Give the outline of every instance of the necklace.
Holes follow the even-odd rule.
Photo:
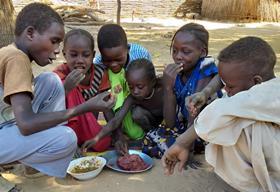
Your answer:
[[[152,93],[147,97],[143,99],[147,100],[151,99],[154,95],[155,91],[155,88],[153,88]]]

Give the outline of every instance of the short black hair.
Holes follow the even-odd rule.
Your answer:
[[[121,46],[127,47],[127,38],[126,34],[124,30],[120,25],[114,24],[104,24],[100,29],[97,36],[98,47],[100,51],[105,48],[111,48]]]
[[[198,24],[194,23],[188,23],[179,28],[175,33],[171,41],[170,50],[171,52],[175,36],[180,32],[187,32],[191,34],[200,42],[202,47],[205,48],[206,52],[206,57],[208,54],[208,48],[209,36],[209,32],[205,29],[203,25]]]
[[[82,36],[88,39],[90,43],[91,49],[94,50],[94,39],[92,35],[87,31],[82,29],[73,29],[69,31],[68,31],[65,36],[64,39],[63,44],[64,42],[64,48],[68,40],[71,36],[76,36],[74,35],[81,36]]]
[[[243,66],[247,68],[250,72],[261,75],[265,78],[273,73],[274,67],[276,63],[276,55],[271,46],[267,42],[260,38],[256,37],[249,36],[240,39],[234,42],[227,47],[221,51],[218,57],[219,62],[228,63],[232,63],[232,62],[245,64]]]
[[[134,60],[130,63],[129,63],[126,69],[126,74],[130,73],[130,72],[135,70],[142,69],[144,70],[145,78],[146,76],[149,80],[153,80],[156,79],[156,74],[154,66],[152,62],[146,59],[143,58]]]
[[[64,23],[62,19],[57,12],[47,5],[42,3],[31,3],[24,7],[19,13],[16,19],[15,30],[15,34],[16,36],[20,36],[25,29],[29,26],[33,26],[39,33],[43,33],[44,31],[50,27],[53,22],[60,23],[58,24],[64,25]]]

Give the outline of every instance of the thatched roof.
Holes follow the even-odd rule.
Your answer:
[[[193,13],[200,14],[204,18],[219,20],[224,20],[247,21],[263,21],[280,22],[280,0],[185,0],[177,9],[174,14],[177,17],[185,17],[190,18],[189,15]]]
[[[0,0],[0,48],[9,44],[14,41],[13,29],[14,31],[14,8],[11,0]]]
[[[187,0],[181,4],[176,10],[174,13],[174,16],[177,17],[181,18],[186,17],[188,18],[188,15],[191,14],[195,13],[197,14],[201,14],[201,10],[202,0]]]
[[[265,21],[280,22],[280,0],[203,0],[202,5],[201,13],[203,17],[212,19],[225,20],[235,20],[242,21],[240,20],[253,21]]]

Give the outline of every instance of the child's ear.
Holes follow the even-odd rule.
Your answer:
[[[261,84],[263,80],[263,78],[259,75],[255,75],[253,78],[253,80],[256,86],[256,84]]]
[[[203,58],[207,56],[207,51],[204,47],[203,49],[202,47],[201,52],[200,58]]]
[[[35,31],[35,28],[31,26],[29,26],[24,30],[26,31],[26,35],[29,40],[33,40]]]

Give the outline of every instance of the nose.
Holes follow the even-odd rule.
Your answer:
[[[56,60],[56,55],[60,53],[60,49],[59,46],[51,53],[50,58],[54,60],[55,58]]]
[[[56,55],[60,53],[60,50],[59,45],[54,51],[55,56]]]
[[[135,88],[133,90],[133,95],[137,95],[135,96],[139,95],[139,89]]]
[[[181,61],[182,60],[182,56],[181,51],[179,51],[174,55],[175,57],[176,62],[177,61]]]
[[[76,62],[79,63],[84,63],[84,60],[82,55],[79,55],[77,58]]]

